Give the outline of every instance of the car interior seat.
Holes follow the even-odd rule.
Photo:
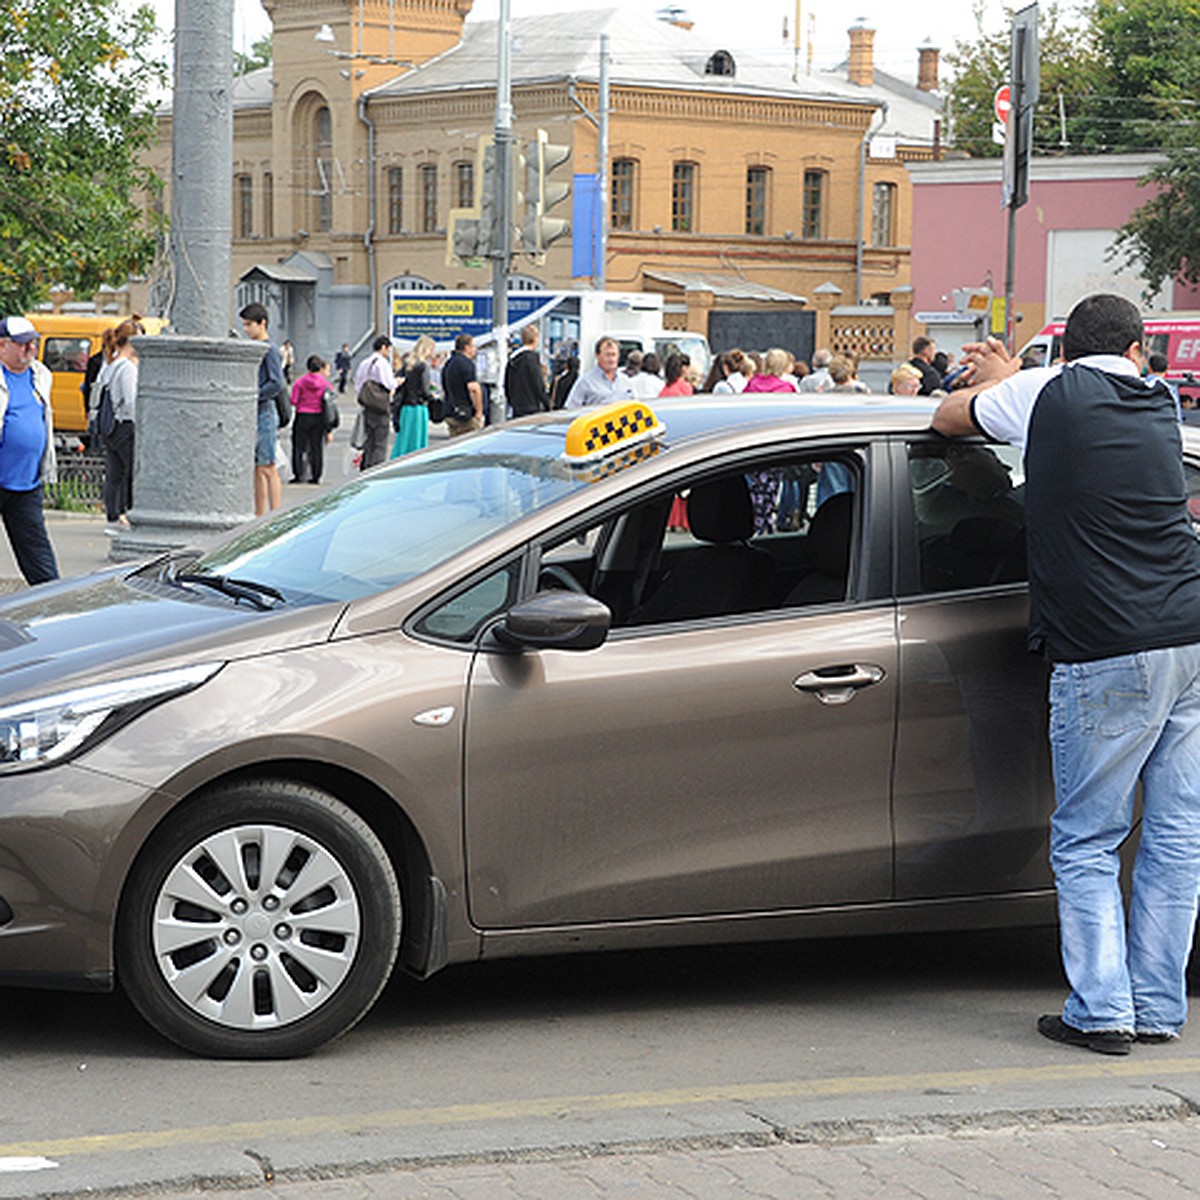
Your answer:
[[[691,488],[687,503],[688,524],[693,537],[702,545],[681,557],[635,615],[633,623],[643,625],[752,611],[773,606],[776,601],[777,578],[772,558],[766,551],[747,545],[754,531],[754,510],[745,476],[738,474],[707,481]]]
[[[824,502],[812,517],[806,541],[811,565],[810,571],[791,589],[784,601],[785,607],[837,601],[845,598],[849,571],[854,493],[848,491],[834,494]]]

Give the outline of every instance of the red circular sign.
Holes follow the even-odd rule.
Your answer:
[[[994,111],[997,120],[1002,123],[1006,123],[1010,115],[1012,106],[1011,89],[1006,83],[997,89],[994,99]]]

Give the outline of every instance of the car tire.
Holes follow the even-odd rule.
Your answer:
[[[251,779],[210,792],[168,817],[147,841],[132,870],[121,905],[116,938],[118,980],[137,1009],[164,1036],[194,1053],[221,1058],[282,1058],[304,1055],[347,1031],[368,1012],[391,974],[401,937],[401,901],[395,870],[380,840],[357,814],[325,791],[298,783]]]

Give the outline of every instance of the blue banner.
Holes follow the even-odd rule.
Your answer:
[[[479,345],[493,341],[493,297],[491,291],[394,290],[389,293],[390,337],[400,346],[411,345],[421,334],[428,334],[442,347],[452,343],[460,333],[470,333]],[[508,321],[511,330],[539,318],[563,301],[562,294],[531,291],[510,292],[508,299]]]
[[[600,222],[600,202],[599,179],[596,173],[576,173],[573,178],[572,251],[572,276],[595,278],[598,274],[598,257]]]

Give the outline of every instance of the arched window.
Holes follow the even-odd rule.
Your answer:
[[[611,172],[611,195],[610,228],[617,230],[632,230],[634,226],[634,215],[637,161],[630,158],[618,158],[613,161]]]
[[[764,235],[767,231],[770,176],[769,168],[762,166],[752,166],[747,169],[746,184],[746,199],[745,232],[751,235]]]
[[[705,66],[705,75],[731,77],[735,75],[736,71],[735,61],[730,53],[724,50],[718,50],[711,55]]]
[[[314,114],[313,133],[314,156],[313,160],[314,180],[314,193],[316,197],[316,218],[314,223],[318,231],[327,232],[333,229],[333,142],[331,113],[327,106],[321,105]]]
[[[803,184],[802,229],[802,236],[811,239],[818,239],[824,237],[826,198],[827,172],[817,169],[808,169],[804,171]]]
[[[671,227],[673,231],[684,232],[695,232],[697,211],[697,186],[698,166],[692,162],[681,161],[673,163],[672,180],[672,204]]]

